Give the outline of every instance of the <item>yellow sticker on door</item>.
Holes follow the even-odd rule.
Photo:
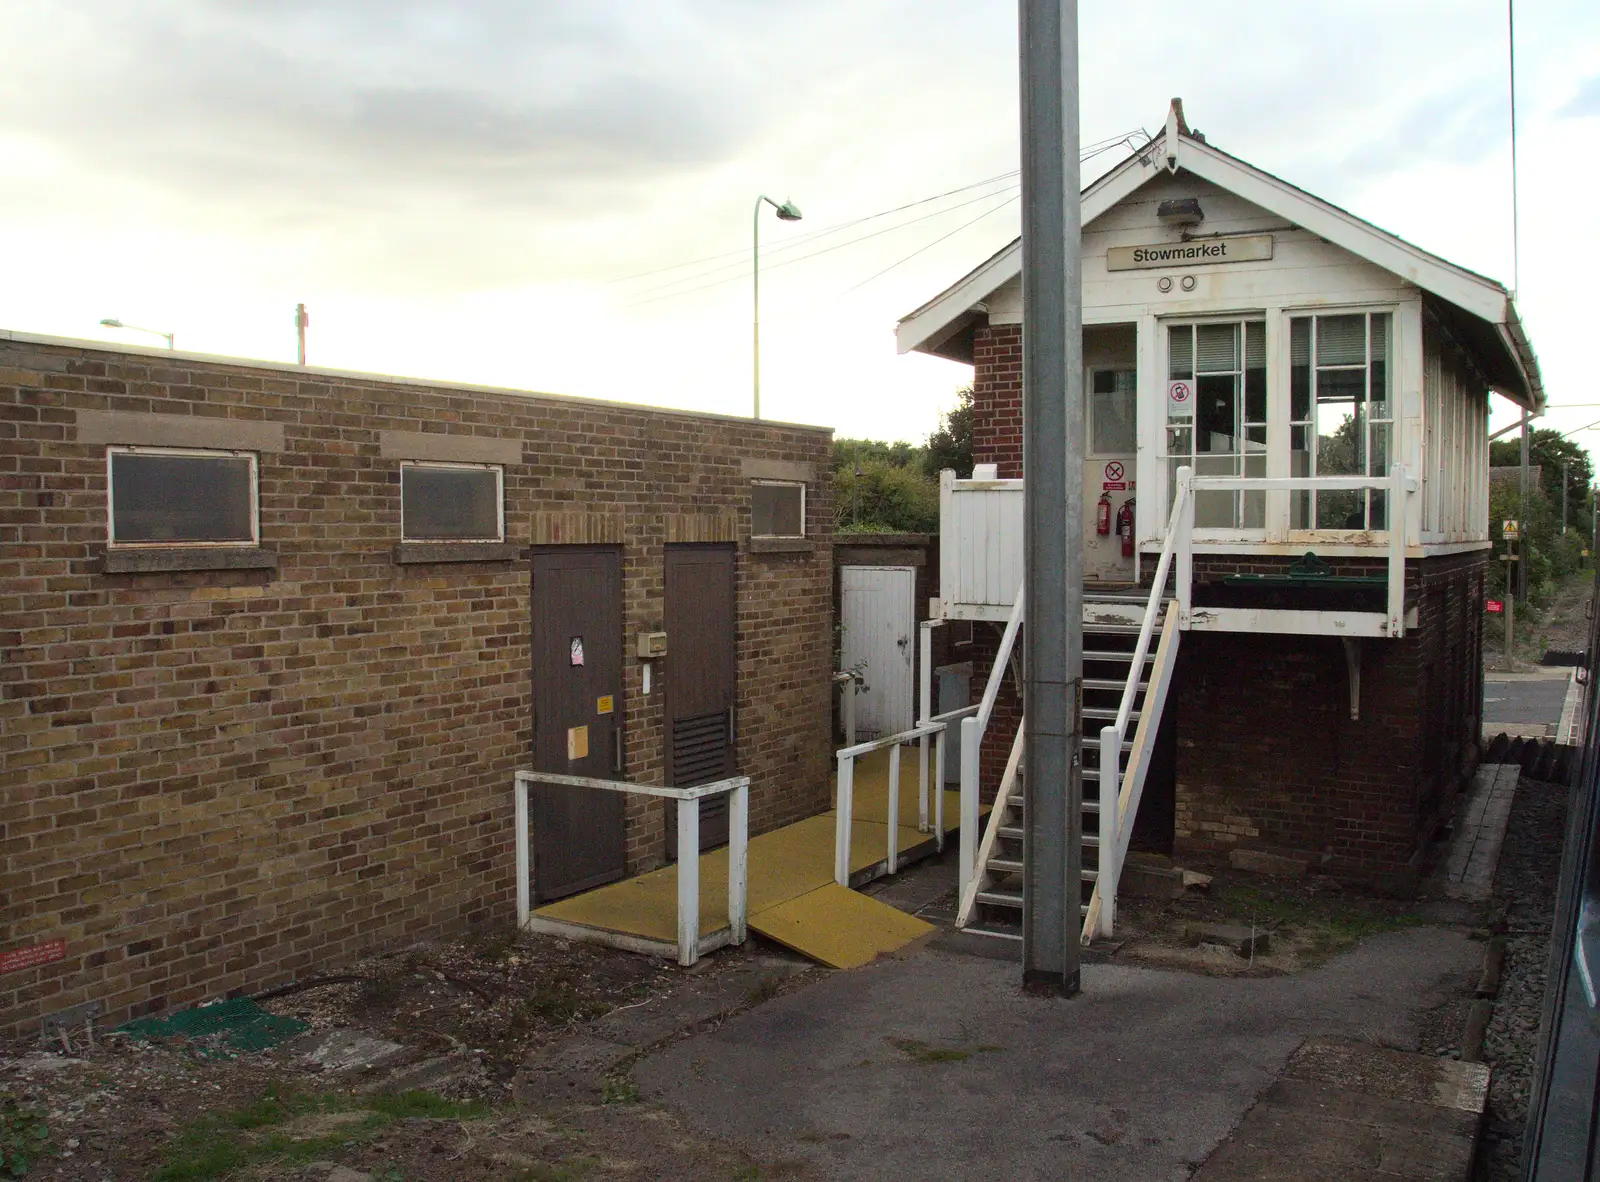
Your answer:
[[[601,715],[605,715],[613,713],[614,707],[614,699],[612,695],[597,697],[596,713]]]
[[[587,758],[589,751],[588,726],[578,726],[567,729],[567,757],[569,761],[575,761]]]

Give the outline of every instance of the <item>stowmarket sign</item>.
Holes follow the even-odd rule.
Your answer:
[[[1236,236],[1196,241],[1117,247],[1108,248],[1106,268],[1110,271],[1190,266],[1248,261],[1270,260],[1273,256],[1273,235],[1266,234]]]

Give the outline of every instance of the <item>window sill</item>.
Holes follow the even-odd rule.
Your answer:
[[[195,547],[163,547],[147,549],[107,549],[102,572],[109,574],[132,573],[155,573],[214,570],[275,570],[279,564],[276,552],[255,547],[225,548]]]
[[[513,543],[465,542],[455,543],[431,543],[415,542],[395,545],[393,560],[398,565],[514,561],[523,556],[523,547]]]
[[[797,553],[808,554],[814,551],[814,543],[806,538],[752,537],[749,543],[749,552],[753,554],[792,554]]]

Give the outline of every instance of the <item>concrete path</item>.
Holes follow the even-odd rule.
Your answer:
[[[713,1033],[689,1039],[641,1062],[633,1075],[645,1092],[681,1110],[691,1123],[772,1159],[801,1159],[834,1178],[1186,1179],[1237,1124],[1307,1036],[1327,1036],[1410,1044],[1415,1016],[1444,999],[1443,983],[1475,973],[1482,949],[1457,933],[1435,928],[1379,935],[1322,968],[1292,978],[1220,979],[1107,965],[1085,966],[1083,995],[1070,1001],[1022,995],[1015,964],[927,947],[907,957],[833,976],[743,1014]]]
[[[1485,672],[1482,732],[1487,739],[1504,732],[1516,737],[1556,738],[1571,679],[1571,669],[1552,667],[1521,673]]]
[[[1458,808],[1456,826],[1445,861],[1436,874],[1445,897],[1481,903],[1490,897],[1521,769],[1518,764],[1484,764],[1476,770],[1468,797]]]

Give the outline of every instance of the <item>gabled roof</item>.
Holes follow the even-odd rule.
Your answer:
[[[1164,131],[1084,190],[1080,199],[1084,227],[1161,174],[1188,171],[1406,280],[1445,303],[1479,330],[1468,334],[1488,347],[1483,360],[1491,387],[1526,408],[1542,410],[1545,397],[1537,360],[1520,320],[1513,297],[1502,284],[1444,260],[1340,208],[1216,148],[1188,128],[1180,100],[1174,98]],[[985,313],[984,300],[1022,273],[1020,237],[900,321],[896,333],[899,352],[932,352]]]

